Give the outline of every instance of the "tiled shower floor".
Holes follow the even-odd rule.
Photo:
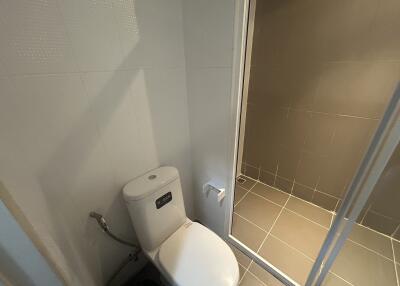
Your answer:
[[[235,202],[232,232],[235,237],[261,256],[299,283],[303,285],[317,255],[332,222],[333,213],[264,184],[246,177],[246,182],[237,184],[235,191]],[[324,284],[331,286],[353,285],[367,286],[372,285],[399,286],[397,271],[400,275],[400,246],[400,242],[360,225],[355,224],[351,234],[337,258]],[[234,252],[239,255],[238,259],[241,271],[241,285],[281,285],[274,278],[237,251]]]

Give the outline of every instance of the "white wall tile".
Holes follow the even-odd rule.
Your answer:
[[[231,81],[232,73],[234,21],[235,1],[230,0],[216,1],[202,1],[191,0],[183,2],[184,35],[189,113],[194,191],[196,215],[200,221],[221,235],[224,235],[224,223],[226,206],[224,202],[220,205],[213,194],[207,197],[202,193],[202,185],[211,180],[222,186],[228,186],[229,175],[228,170],[232,169],[229,165],[228,142],[230,138],[229,129],[231,103]]]
[[[147,105],[139,101],[144,97],[146,100],[146,88],[142,72],[135,70],[133,71],[124,71],[109,73],[90,73],[85,75],[84,80],[87,87],[91,106],[96,117],[96,121],[100,131],[105,147],[114,169],[116,182],[118,186],[122,186],[135,177],[158,165],[157,156],[155,150],[155,146],[150,119],[150,114]],[[138,118],[135,114],[139,108],[142,112]],[[146,134],[140,132],[142,129],[151,130]],[[142,125],[138,122],[137,118],[141,120]]]
[[[66,29],[76,56],[80,69],[84,71],[109,70],[119,67],[122,61],[122,54],[117,27],[113,11],[113,6],[111,0],[58,0],[61,12],[64,18]]]
[[[233,36],[234,4],[234,0],[222,0],[218,1],[208,0],[199,1],[195,0],[188,0],[183,3],[184,10],[185,50],[187,66],[218,67],[228,67],[232,65]]]
[[[210,180],[222,186],[228,186],[228,182],[230,166],[228,164],[228,147],[229,130],[231,78],[231,68],[200,68],[188,70],[188,80],[187,78],[190,124],[190,130],[192,146],[192,150],[193,173],[195,185],[196,211],[200,221],[221,235],[223,235],[225,214],[226,207],[218,205],[216,198],[211,194],[207,198],[202,191],[202,186]]]
[[[182,8],[181,0],[172,0],[168,1],[160,0],[141,0],[135,1],[113,0],[115,15],[118,25],[118,30],[121,36],[121,40],[123,52],[123,62],[122,66],[127,68],[150,67],[183,67],[185,63],[183,55]]]
[[[41,73],[64,72],[76,71],[76,64],[74,60],[73,53],[69,40],[64,28],[62,18],[59,12],[56,1],[37,1],[26,0],[22,1],[2,1],[0,4],[0,35],[1,39],[0,46],[0,61],[3,64],[4,74],[20,74]]]

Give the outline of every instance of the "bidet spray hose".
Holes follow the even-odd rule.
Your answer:
[[[92,211],[92,212],[89,213],[89,216],[95,219],[99,225],[108,236],[122,244],[130,246],[136,248],[137,252],[141,251],[140,250],[140,249],[137,245],[120,238],[115,235],[111,232],[110,228],[107,223],[104,217],[100,214]]]

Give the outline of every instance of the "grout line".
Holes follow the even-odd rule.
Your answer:
[[[372,206],[372,204],[370,204],[367,208],[362,217],[360,223],[361,225],[363,223],[366,216]]]
[[[330,273],[346,283],[352,286],[354,286],[354,284],[353,284],[337,274],[331,271],[328,272]]]
[[[286,207],[282,207],[281,211],[276,219],[277,220],[279,216],[281,216],[282,213],[284,209],[316,225],[325,229],[325,230],[329,230],[330,229],[326,227],[316,222],[315,222],[308,218],[296,212],[291,210]],[[371,252],[381,257],[390,261],[394,261],[393,260],[374,250],[364,245],[349,238],[347,238],[347,240]],[[261,230],[266,233],[267,233],[267,237],[270,234],[276,238],[277,238],[275,235],[271,234],[272,228],[274,225],[274,223],[271,227],[269,231],[266,230],[250,220],[248,218],[244,217],[236,212],[234,213],[243,219]],[[260,197],[264,199],[266,198]],[[257,253],[259,250],[258,248]]]
[[[382,257],[383,258],[390,261],[394,261],[393,260],[374,250],[369,248],[366,246],[349,238],[347,238],[347,240],[367,250],[374,253],[375,254]]]
[[[290,212],[308,221],[325,229],[325,230],[329,230],[329,228],[308,218],[294,211],[287,208],[285,208],[285,210]]]
[[[244,217],[236,212],[233,214],[235,214],[241,218],[254,226],[258,228],[262,231],[266,233],[268,233],[268,231],[261,227],[256,224],[250,220]]]
[[[338,212],[334,211],[330,211],[315,204],[311,202],[307,201],[292,194],[287,193],[281,190],[280,190],[273,186],[271,186],[260,181],[255,181],[258,183],[262,184],[275,190],[279,192],[285,194],[290,196],[288,197],[293,197],[307,204],[320,209],[326,212],[328,212],[332,214],[333,216]],[[369,227],[364,225],[357,222],[355,222],[355,224],[372,231],[380,235],[381,235],[390,239],[394,239],[396,241],[400,242],[400,240],[383,233],[377,231]],[[243,175],[243,176],[253,180],[255,180],[245,175]],[[400,228],[400,224],[398,227]],[[256,193],[251,192],[254,194]],[[339,202],[338,200],[337,205]]]
[[[254,187],[257,183],[257,182],[251,187],[250,187],[240,200],[235,204],[234,205],[235,208],[247,195]],[[246,190],[246,189],[242,187],[242,188]]]
[[[240,285],[240,284],[249,270],[251,266],[252,265],[254,260],[251,260],[247,268],[245,268],[245,272],[244,272],[242,277],[240,279],[238,285]]]
[[[263,196],[253,192],[251,192],[251,194],[261,198],[271,203],[280,207],[281,207],[283,206],[279,204],[275,202],[274,202],[271,200],[267,198],[266,198]],[[289,199],[289,196],[288,197]]]
[[[352,115],[337,113],[333,114],[319,111],[303,109],[298,108],[286,107],[280,107],[283,109],[288,109],[288,114],[290,110],[297,111],[302,111],[308,113],[315,114],[330,115],[330,116],[334,115],[340,117],[354,118],[358,119],[371,120],[378,120],[381,118],[373,118],[360,116]]]
[[[270,236],[278,240],[282,243],[284,244],[293,250],[294,250],[300,254],[305,257],[312,262],[313,262],[316,260],[314,259],[303,252],[295,247],[291,245],[285,241],[281,239],[275,235],[271,233]]]
[[[275,219],[268,232],[261,244],[257,250],[257,254],[258,253],[264,244],[267,238],[270,234],[272,230],[279,218],[283,211],[283,210],[287,204],[287,203],[289,200],[289,198],[288,198],[285,203],[282,207],[278,215]]]
[[[261,283],[262,285],[267,286],[269,285],[266,284],[259,278],[253,273],[249,270],[248,269],[248,273],[251,275]]]
[[[396,276],[397,284],[397,286],[399,286],[399,274],[398,276],[396,261],[397,261],[396,258],[394,248],[393,239],[391,239],[392,252],[393,256],[394,267]]]
[[[392,234],[391,236],[393,239],[395,235],[398,231],[400,227],[400,224],[398,224],[396,228]]]

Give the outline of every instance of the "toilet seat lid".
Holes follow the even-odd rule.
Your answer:
[[[238,285],[239,275],[238,263],[232,251],[224,241],[214,233],[199,223],[191,222],[185,224],[181,227],[163,243],[159,250],[158,257],[161,266],[166,273],[176,286],[202,286],[206,285],[213,286],[234,286]]]

